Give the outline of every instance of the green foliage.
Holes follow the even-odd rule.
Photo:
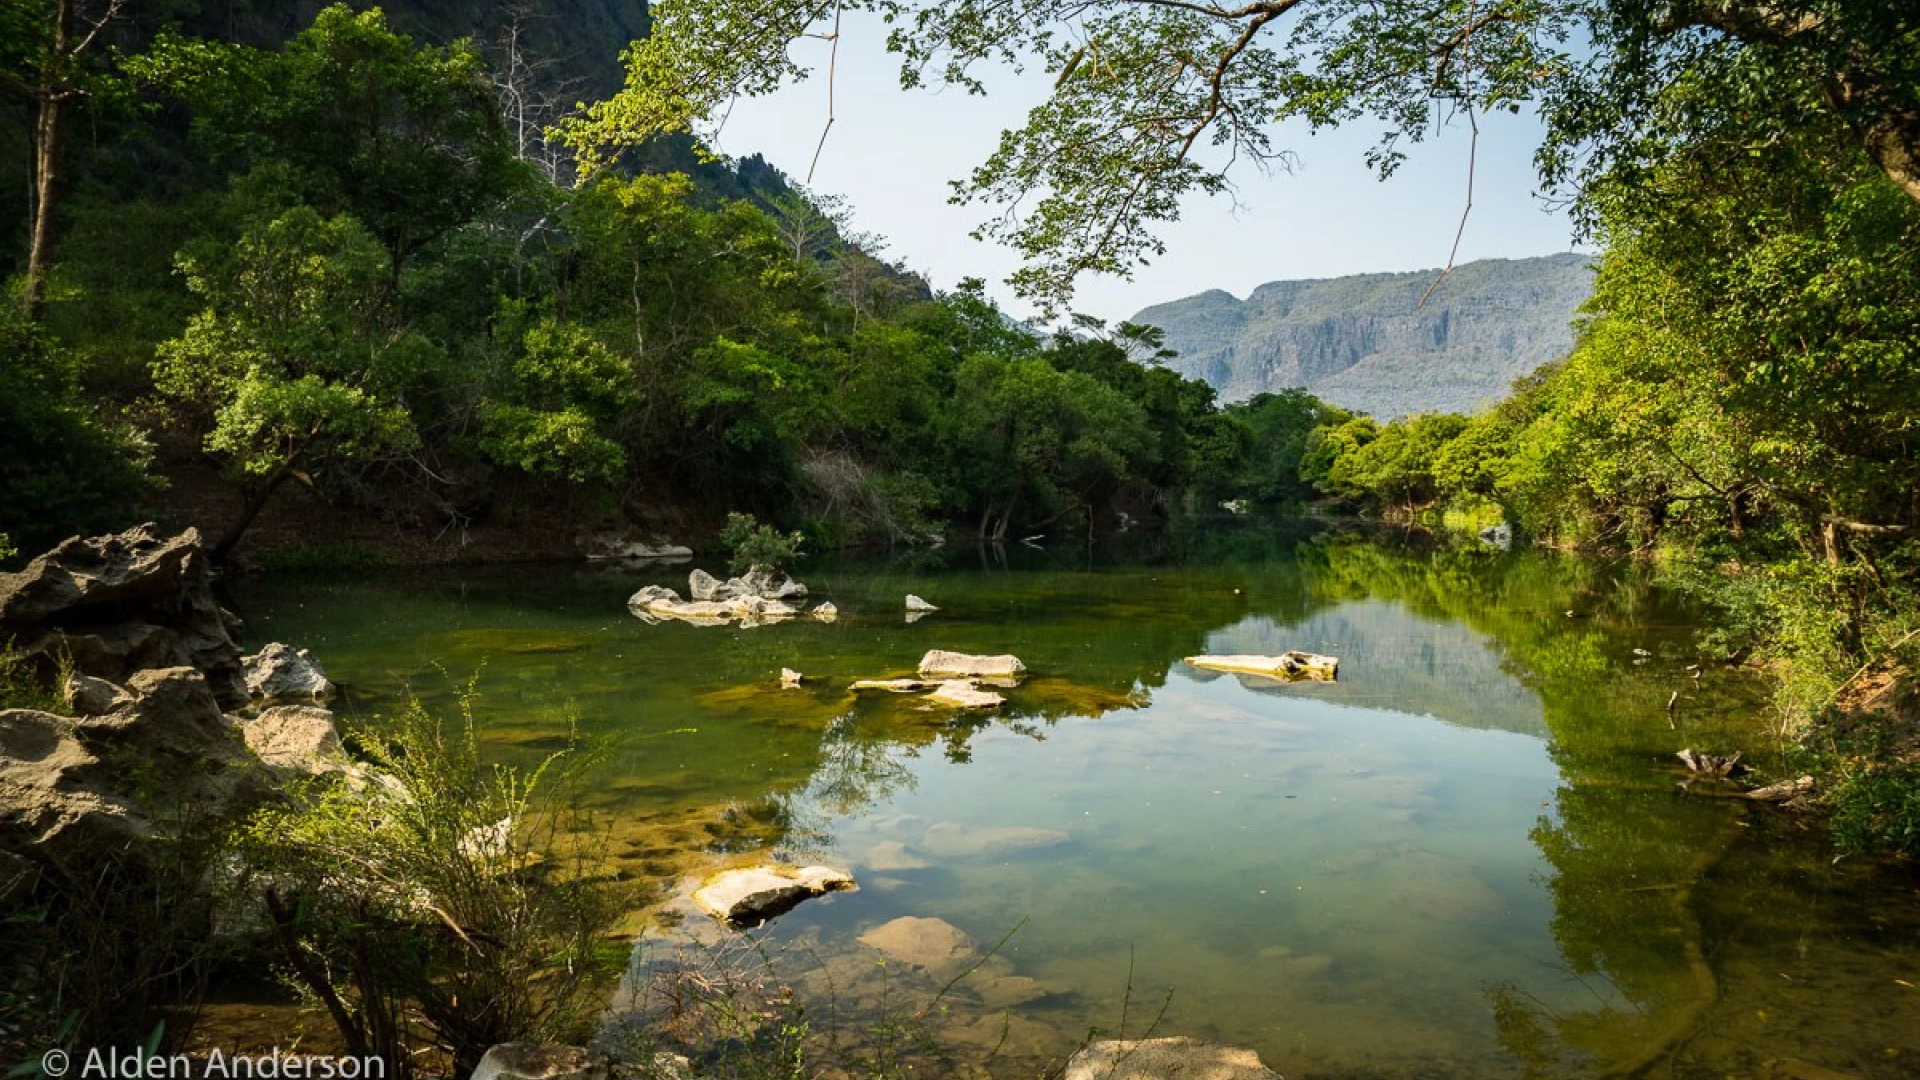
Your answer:
[[[391,565],[392,557],[384,550],[362,542],[347,540],[305,543],[269,548],[257,553],[256,560],[262,568],[272,572],[319,573],[375,570]]]
[[[1833,809],[1832,827],[1836,841],[1842,849],[1852,851],[1888,850],[1920,855],[1920,760],[1887,764],[1870,763],[1847,770],[1826,800]]]
[[[142,436],[89,402],[80,385],[74,355],[22,317],[15,303],[0,304],[0,441],[0,529],[9,539],[9,545],[36,551],[77,533],[102,531],[131,524],[148,489],[141,470],[149,451]]]
[[[730,512],[718,540],[730,553],[730,570],[737,575],[756,570],[783,572],[800,556],[804,536],[799,532],[783,533],[771,525],[760,524],[752,514]]]
[[[265,808],[246,824],[239,847],[258,879],[292,976],[327,1003],[350,1051],[384,1057],[391,1076],[413,1075],[418,1051],[437,1044],[451,1052],[455,1073],[469,1072],[489,1047],[503,1041],[568,1042],[589,1034],[617,965],[609,958],[608,937],[628,909],[623,890],[601,874],[598,842],[570,803],[582,755],[576,750],[552,755],[532,771],[483,762],[470,692],[451,725],[418,706],[356,740],[376,774],[323,782],[296,804]]]

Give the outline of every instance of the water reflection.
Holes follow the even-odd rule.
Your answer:
[[[1125,989],[1174,986],[1168,1028],[1252,1046],[1287,1076],[1766,1076],[1779,1058],[1871,1077],[1916,1075],[1916,944],[1912,879],[1827,862],[1821,841],[1726,802],[1676,794],[1670,755],[1681,746],[1759,749],[1755,687],[1731,672],[1688,679],[1697,618],[1626,566],[1418,545],[1327,531],[1237,529],[1117,554],[950,551],[895,563],[820,563],[801,575],[842,609],[842,622],[736,630],[638,626],[619,612],[618,598],[653,577],[628,571],[451,572],[347,583],[263,581],[242,597],[259,633],[312,646],[371,717],[411,688],[426,694],[481,665],[490,742],[505,757],[538,753],[569,713],[614,747],[594,796],[637,874],[661,878],[763,851],[847,860],[868,883],[861,893],[794,912],[768,938],[854,963],[861,935],[896,917],[936,917],[985,942],[1025,919],[1008,961],[1049,992],[1019,1006],[1036,1053],[1065,1049],[1092,1025],[1110,1029]],[[996,717],[929,714],[910,698],[852,698],[847,680],[902,674],[929,647],[1019,654],[1035,673]],[[1202,652],[1276,652],[1290,647],[1341,655],[1341,683],[1277,686],[1192,672],[1178,658]],[[906,627],[897,610],[908,591],[940,604],[940,615]],[[783,692],[771,678],[784,665],[807,673],[806,689]],[[1008,847],[1009,829],[1060,839]]]

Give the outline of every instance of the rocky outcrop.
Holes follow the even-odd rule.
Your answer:
[[[248,702],[237,638],[240,622],[216,603],[211,590],[210,563],[195,529],[165,537],[150,523],[116,535],[69,539],[16,573],[0,575],[0,636],[50,670],[66,660],[78,673],[124,684],[137,670],[189,666],[201,672],[216,700],[225,708],[239,708]]]
[[[1281,1076],[1264,1066],[1255,1051],[1218,1046],[1179,1036],[1138,1040],[1102,1040],[1086,1046],[1069,1061],[1063,1080],[1269,1080],[1282,1080]]]
[[[695,601],[725,602],[737,599],[755,597],[766,600],[784,600],[805,598],[809,591],[804,584],[793,580],[783,573],[762,568],[757,568],[744,575],[722,581],[705,571],[697,569],[689,575],[689,595]]]
[[[276,642],[264,646],[259,653],[243,658],[244,678],[249,693],[253,698],[269,701],[307,699],[324,700],[333,696],[336,689],[309,652]]]
[[[355,767],[348,757],[338,735],[333,715],[329,710],[311,705],[281,705],[262,710],[258,717],[241,723],[241,731],[245,744],[264,764],[285,774],[311,776],[352,772]]]
[[[1206,655],[1185,657],[1185,662],[1191,667],[1286,681],[1305,679],[1332,681],[1337,677],[1338,658],[1297,651],[1289,651],[1278,656],[1244,655]]]
[[[1018,679],[1027,672],[1026,666],[1015,656],[1008,654],[990,656],[974,655],[942,650],[931,650],[924,655],[917,668],[922,677],[958,678]]]
[[[791,909],[808,898],[856,888],[855,879],[844,870],[821,866],[803,867],[775,864],[723,871],[709,879],[692,894],[696,904],[722,922],[739,927],[756,926]]]
[[[701,626],[717,626],[737,623],[744,628],[785,621],[801,614],[802,608],[786,601],[807,596],[807,586],[778,573],[758,569],[746,575],[723,582],[703,570],[695,570],[689,576],[689,600],[683,600],[675,590],[659,585],[648,585],[635,592],[628,600],[629,612],[647,622],[678,621]],[[838,610],[829,610],[825,615],[815,612],[815,617],[832,622]]]

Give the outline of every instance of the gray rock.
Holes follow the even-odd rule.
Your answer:
[[[1018,658],[1010,654],[983,656],[940,650],[926,652],[920,662],[918,671],[924,677],[1017,679],[1026,673],[1026,667]]]
[[[706,571],[697,568],[690,573],[688,582],[689,596],[693,601],[704,602],[731,599],[737,594],[735,590]]]
[[[211,590],[210,562],[194,529],[166,537],[151,523],[115,535],[69,539],[16,573],[0,574],[0,634],[12,638],[18,650],[52,668],[58,658],[68,658],[79,673],[121,683],[142,668],[186,666],[200,670],[223,708],[241,708],[247,701],[237,637],[240,622],[216,603]]]
[[[839,612],[836,605],[830,602],[822,602],[811,610],[810,614],[813,619],[825,623],[832,623],[837,621]]]
[[[579,1047],[556,1044],[526,1043],[504,1043],[491,1047],[475,1068],[469,1080],[611,1080],[612,1070],[609,1059]]]
[[[100,716],[130,705],[133,699],[125,689],[105,679],[75,673],[69,675],[63,687],[63,698],[68,707],[78,716]]]
[[[938,858],[960,858],[1050,847],[1067,841],[1070,835],[1060,830],[1028,826],[977,826],[954,822],[940,822],[928,827],[921,837],[918,845],[920,849]]]
[[[1102,1040],[1086,1046],[1069,1061],[1063,1080],[1236,1080],[1283,1080],[1279,1075],[1263,1065],[1255,1051],[1206,1044],[1183,1036],[1136,1040]]]
[[[790,578],[783,572],[756,567],[741,577],[733,580],[730,584],[735,584],[746,593],[770,600],[804,599],[808,594],[807,586]]]
[[[340,741],[332,713],[326,709],[310,705],[284,705],[264,709],[256,719],[242,722],[241,731],[246,746],[268,767],[300,775],[316,776],[349,771],[351,764]]]
[[[808,898],[856,888],[855,880],[847,871],[821,866],[802,867],[776,864],[758,866],[724,871],[709,878],[692,896],[699,907],[723,922],[737,926],[756,926],[789,910]]]
[[[325,700],[335,693],[335,686],[326,676],[309,651],[274,642],[265,646],[256,654],[243,658],[245,680],[249,694],[256,699],[268,700],[311,699]]]

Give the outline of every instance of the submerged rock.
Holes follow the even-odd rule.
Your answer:
[[[893,679],[873,679],[857,680],[850,684],[850,689],[854,691],[873,690],[882,690],[895,693],[909,693],[930,689],[936,684],[923,680],[908,678],[897,678]]]
[[[928,827],[922,835],[918,845],[920,849],[938,858],[965,858],[986,854],[1039,849],[1056,845],[1069,840],[1069,834],[1059,830],[1028,826],[980,826],[954,822],[939,822]]]
[[[1028,670],[1018,658],[1010,654],[983,656],[933,649],[924,655],[918,667],[919,674],[925,677],[968,678],[994,678],[1017,679]]]
[[[972,680],[958,679],[940,682],[926,698],[930,704],[965,709],[980,709],[995,708],[1005,703],[1005,698],[997,693],[981,690]]]
[[[776,863],[721,872],[708,879],[692,896],[698,906],[723,922],[740,927],[756,926],[791,909],[808,898],[856,888],[856,881],[847,871],[821,866],[800,867]]]
[[[1339,660],[1334,657],[1297,651],[1289,651],[1278,656],[1246,655],[1206,655],[1185,657],[1185,662],[1193,667],[1239,674],[1250,674],[1286,681],[1305,679],[1332,681],[1336,678]]]
[[[257,699],[273,700],[307,698],[323,700],[332,696],[336,689],[309,652],[276,642],[264,646],[258,653],[243,658],[244,678],[250,695]]]
[[[1239,1080],[1282,1080],[1280,1075],[1265,1067],[1255,1051],[1202,1043],[1184,1036],[1135,1040],[1102,1040],[1086,1046],[1069,1061],[1063,1080]]]
[[[950,978],[978,961],[980,954],[973,938],[940,918],[907,916],[895,919],[859,935],[858,941],[896,961],[924,969],[939,979]]]

